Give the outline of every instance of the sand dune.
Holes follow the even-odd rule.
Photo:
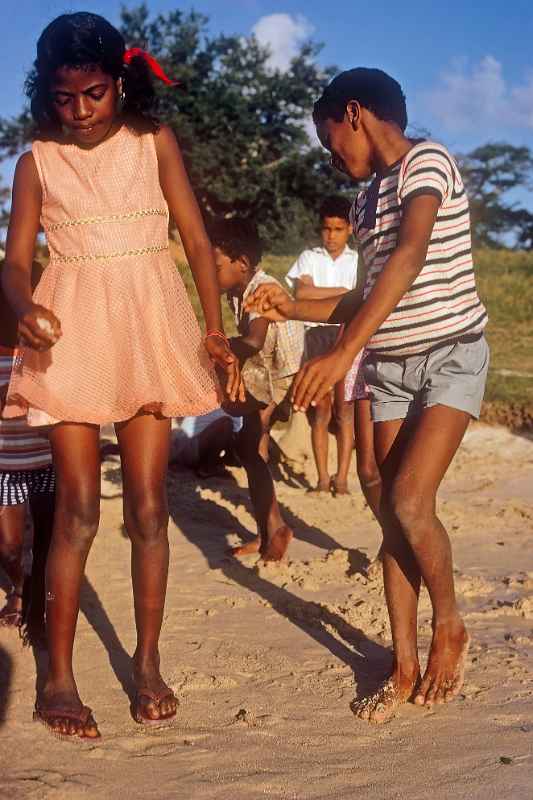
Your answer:
[[[181,700],[176,724],[169,729],[141,729],[129,717],[130,655],[134,645],[128,547],[122,528],[118,465],[108,462],[103,467],[101,529],[89,561],[76,646],[76,666],[81,696],[95,711],[103,738],[99,743],[61,743],[31,721],[37,664],[30,650],[22,650],[15,634],[0,633],[0,662],[6,685],[0,694],[1,797],[52,799],[102,798],[197,800],[351,800],[358,797],[447,800],[531,799],[533,789],[533,558],[530,551],[533,522],[533,442],[500,429],[477,425],[471,428],[441,492],[441,514],[452,535],[458,595],[473,639],[465,688],[457,702],[432,712],[407,705],[389,725],[375,728],[353,718],[349,701],[375,686],[390,664],[390,641],[381,580],[367,581],[362,572],[379,545],[378,529],[357,488],[351,497],[328,498],[307,496],[302,488],[313,478],[309,459],[299,473],[294,466],[277,468],[279,500],[296,535],[286,564],[264,566],[252,556],[241,563],[225,558],[227,545],[256,535],[242,470],[232,469],[232,479],[200,482],[188,471],[170,476],[172,562],[162,649],[163,672]],[[420,643],[426,649],[430,634],[430,606],[425,592],[421,602]]]

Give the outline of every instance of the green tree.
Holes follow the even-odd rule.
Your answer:
[[[324,152],[319,148],[310,148],[303,122],[310,119],[312,104],[334,72],[333,68],[322,70],[315,61],[321,47],[311,42],[305,44],[286,72],[269,69],[269,50],[260,45],[254,37],[210,36],[207,29],[207,18],[195,11],[184,13],[178,10],[151,19],[146,4],[122,13],[122,31],[129,45],[141,44],[158,58],[173,77],[183,81],[187,88],[187,93],[159,91],[161,116],[173,127],[179,140],[190,175],[202,208],[210,216],[241,214],[256,219],[263,236],[272,249],[281,250],[297,246],[316,229],[316,213],[324,194],[353,191],[353,184],[330,169]]]
[[[472,223],[473,243],[478,246],[501,247],[505,236],[513,236],[520,246],[532,245],[533,219],[528,211],[509,199],[509,195],[513,190],[530,188],[533,174],[533,155],[527,146],[518,147],[504,142],[484,144],[458,159],[469,197]],[[527,234],[528,220],[530,229],[529,238]]]
[[[299,246],[315,232],[317,208],[326,194],[354,192],[353,182],[329,168],[327,154],[320,148],[310,146],[304,125],[310,118],[313,103],[334,72],[333,68],[324,69],[316,63],[320,46],[312,42],[305,43],[287,71],[274,70],[269,67],[269,51],[253,37],[211,35],[208,29],[208,19],[197,11],[184,12],[177,10],[152,17],[145,4],[122,10],[121,28],[128,45],[144,47],[160,60],[168,74],[184,83],[187,92],[158,87],[159,112],[162,119],[172,126],[180,143],[191,179],[201,206],[207,216],[242,214],[255,219],[268,246],[278,252]],[[17,120],[0,120],[0,155],[7,156],[19,151],[31,135],[28,114],[26,110]]]

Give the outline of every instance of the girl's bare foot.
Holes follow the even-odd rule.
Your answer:
[[[376,724],[386,723],[396,715],[397,709],[411,699],[421,676],[417,665],[406,674],[396,668],[392,674],[378,689],[375,693],[361,699],[354,699],[350,705],[352,711],[357,718]]]
[[[229,548],[228,553],[235,557],[240,557],[258,553],[260,549],[261,544],[261,540],[259,536],[251,541],[239,546]]]
[[[282,560],[294,535],[292,530],[288,526],[284,525],[277,530],[272,536],[266,538],[266,540],[261,542],[260,552],[261,556],[264,561],[278,561]]]
[[[325,481],[319,481],[316,486],[307,490],[307,494],[314,495],[326,494],[329,495],[330,493],[330,481],[329,480]]]
[[[178,701],[172,690],[163,680],[160,673],[158,663],[141,667],[134,666],[134,680],[136,688],[136,696],[131,708],[134,719],[140,724],[155,724],[168,721],[175,717],[178,705]]]
[[[339,481],[336,476],[331,479],[330,486],[330,491],[334,497],[341,495],[351,495],[346,481]]]
[[[445,623],[437,624],[434,628],[433,637],[425,675],[416,694],[414,702],[418,705],[425,705],[430,707],[434,704],[441,704],[453,700],[459,693],[463,685],[466,661],[470,639],[462,620],[458,619],[452,623]]]
[[[61,687],[48,685],[39,696],[36,703],[34,715],[34,720],[42,723],[51,733],[59,738],[67,738],[76,737],[84,739],[96,739],[100,737],[97,725],[90,709],[82,704],[76,689],[75,685]]]

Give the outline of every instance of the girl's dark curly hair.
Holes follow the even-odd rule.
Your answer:
[[[55,72],[60,68],[87,69],[96,66],[116,80],[122,78],[124,101],[122,112],[132,126],[141,131],[156,132],[159,122],[152,112],[156,99],[150,69],[142,58],[135,56],[127,67],[123,62],[125,43],[121,33],[101,16],[86,12],[60,15],[44,29],[37,43],[37,56],[32,70],[28,75],[25,86],[38,136],[48,138],[57,136],[60,131],[60,126],[53,107],[50,89]]]

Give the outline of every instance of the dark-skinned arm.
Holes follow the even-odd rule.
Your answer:
[[[298,372],[293,389],[293,401],[296,409],[305,410],[311,405],[316,405],[347,372],[356,356],[392,312],[409,289],[425,264],[429,242],[441,201],[432,194],[414,196],[405,206],[399,230],[397,246],[386,263],[366,301],[362,304],[345,330],[343,335],[330,353],[309,362]]]
[[[230,337],[230,344],[232,352],[236,355],[241,365],[249,358],[255,355],[262,350],[265,342],[269,324],[269,320],[259,317],[249,323],[247,335],[236,337]]]
[[[282,321],[293,320],[338,324],[350,322],[362,302],[362,292],[359,287],[344,294],[322,299],[298,300],[291,297],[279,284],[271,283],[264,283],[253,294],[248,297],[244,304],[245,310],[255,312],[271,321]]]
[[[6,255],[2,270],[2,287],[8,302],[17,318],[19,334],[24,344],[38,350],[47,350],[61,337],[61,325],[56,316],[48,309],[33,303],[32,296],[32,266],[36,239],[39,229],[42,200],[42,191],[35,161],[31,153],[26,153],[18,161],[14,177],[12,203],[6,246]]]
[[[303,275],[295,280],[295,300],[315,300],[328,299],[332,297],[337,297],[350,291],[344,287],[319,287],[315,286],[311,276]]]
[[[187,174],[179,146],[171,129],[162,125],[155,137],[160,183],[171,214],[177,226],[198,292],[207,330],[216,330],[223,331],[220,297],[212,248],[207,235],[200,211]],[[227,377],[226,390],[231,399],[244,398],[244,388],[241,381],[238,360],[222,338],[213,336],[205,339],[205,346],[212,360],[225,370]]]

